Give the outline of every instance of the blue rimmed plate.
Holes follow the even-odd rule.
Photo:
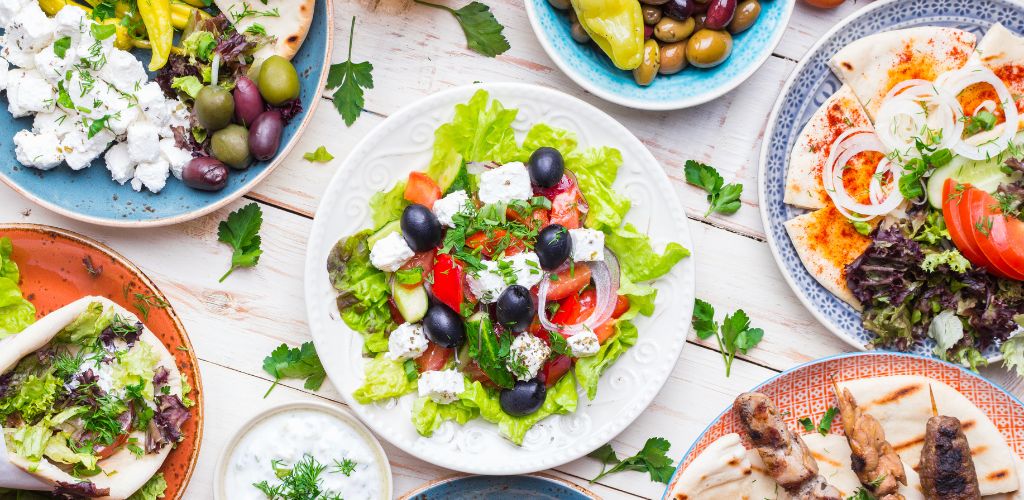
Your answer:
[[[583,500],[601,498],[584,488],[555,477],[543,474],[524,476],[462,476],[434,481],[403,495],[400,500],[518,500],[524,498],[543,500]]]
[[[306,39],[292,61],[298,71],[303,109],[284,129],[279,152],[272,160],[255,163],[245,171],[232,171],[227,185],[223,190],[213,193],[195,190],[170,177],[166,186],[160,193],[136,192],[127,184],[121,185],[112,180],[101,155],[89,168],[74,172],[65,165],[46,172],[20,165],[15,158],[13,137],[19,130],[32,128],[32,117],[14,119],[6,110],[6,96],[0,100],[0,151],[6,152],[6,160],[0,163],[0,180],[28,199],[60,214],[83,221],[106,226],[137,227],[170,225],[193,219],[212,212],[242,196],[273,171],[283,160],[311,120],[327,75],[333,36],[332,0],[316,0],[313,19]],[[148,53],[137,50],[136,54],[144,63],[148,63]]]
[[[695,106],[712,100],[734,89],[753,74],[766,61],[781,39],[793,11],[795,0],[761,0],[762,12],[759,19],[751,28],[735,37],[733,53],[726,62],[714,68],[702,69],[689,67],[674,75],[659,75],[649,87],[636,85],[631,72],[617,69],[603,52],[592,43],[579,44],[571,37],[568,16],[550,5],[547,0],[525,0],[526,8],[533,30],[547,54],[563,72],[583,88],[603,99],[631,108],[649,110],[673,110]]]
[[[860,10],[835,26],[813,47],[799,64],[783,89],[770,118],[762,149],[759,178],[759,195],[761,215],[771,249],[785,278],[798,297],[816,318],[836,335],[854,347],[864,349],[875,336],[861,326],[861,313],[823,288],[804,267],[784,227],[784,222],[806,211],[784,204],[785,177],[792,148],[801,130],[815,112],[842,84],[827,66],[827,61],[839,50],[854,41],[868,35],[884,31],[922,26],[953,27],[972,32],[980,37],[997,21],[1016,33],[1024,33],[1024,6],[1011,0],[992,0],[981,2],[970,0],[923,0],[911,2],[896,0],[884,0]],[[910,352],[931,357],[934,344],[930,339],[925,344],[917,343]],[[999,360],[999,349],[992,345],[983,354],[991,361]]]

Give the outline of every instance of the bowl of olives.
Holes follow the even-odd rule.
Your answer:
[[[548,55],[570,78],[590,92],[606,100],[635,109],[658,110],[680,109],[708,102],[735,88],[753,74],[768,58],[780,40],[793,10],[795,0],[526,0],[527,12],[534,31]]]

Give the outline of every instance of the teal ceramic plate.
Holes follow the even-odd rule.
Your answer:
[[[597,499],[601,498],[582,487],[552,476],[540,474],[525,476],[466,476],[445,479],[429,483],[402,496],[401,500],[518,500],[526,498],[541,500],[574,500]]]
[[[15,158],[13,137],[19,130],[31,128],[32,118],[14,119],[7,110],[7,96],[0,98],[0,152],[6,153],[0,164],[0,179],[25,197],[51,210],[72,218],[100,225],[128,227],[158,226],[179,223],[210,213],[244,195],[281,163],[312,117],[314,108],[318,104],[329,64],[333,33],[332,0],[316,0],[312,23],[307,38],[292,61],[300,76],[300,96],[304,109],[285,128],[279,153],[273,160],[255,163],[246,171],[232,171],[227,187],[216,193],[197,191],[172,178],[160,193],[136,192],[128,185],[121,185],[112,180],[101,156],[88,168],[75,172],[65,165],[46,172],[20,165]],[[141,50],[137,55],[147,64],[149,60]]]

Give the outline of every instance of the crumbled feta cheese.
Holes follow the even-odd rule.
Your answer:
[[[90,166],[91,162],[100,156],[115,138],[112,132],[102,128],[90,138],[87,131],[79,129],[69,133],[61,140],[65,151],[65,161],[72,170],[80,170]]]
[[[143,120],[142,113],[138,106],[132,105],[110,116],[107,123],[108,127],[116,134],[120,136],[125,135],[129,127],[138,121]]]
[[[433,206],[433,211],[441,224],[448,227],[455,227],[453,217],[460,212],[464,212],[468,214],[472,214],[474,209],[465,190],[459,190],[451,193],[435,202]]]
[[[170,103],[165,97],[162,90],[156,82],[150,82],[143,85],[135,95],[138,105],[148,121],[154,125],[159,129],[169,126],[171,121],[173,108]]]
[[[31,70],[16,69],[10,71],[7,92],[10,113],[16,118],[27,116],[33,113],[53,111],[56,99],[56,90],[50,83],[43,79],[37,71]]]
[[[543,275],[539,262],[539,257],[533,252],[523,252],[512,256],[507,259],[515,271],[516,279],[515,283],[523,286],[527,288],[531,288],[541,282]]]
[[[532,197],[533,192],[528,171],[524,164],[517,162],[512,162],[484,172],[480,175],[478,197],[482,203],[487,204],[506,202],[516,200],[527,200]]]
[[[389,359],[398,361],[417,358],[425,352],[429,345],[423,329],[422,325],[418,324],[404,323],[390,333],[388,340],[389,349],[386,355]]]
[[[136,163],[149,162],[153,162],[159,159],[160,155],[158,127],[146,121],[139,121],[128,127],[127,134],[127,142],[131,160]]]
[[[397,233],[391,233],[375,243],[371,249],[370,256],[371,263],[378,269],[388,272],[395,272],[411,258],[415,254],[401,235]]]
[[[88,22],[86,13],[84,9],[65,9],[61,8],[53,18],[55,25],[54,37],[57,38],[68,36],[76,43],[78,42],[82,33],[91,29],[90,23]]]
[[[60,141],[56,135],[50,132],[35,134],[27,130],[21,130],[15,134],[13,141],[15,145],[16,158],[21,164],[43,170],[53,169],[65,159],[61,149]]]
[[[62,138],[68,133],[77,128],[75,118],[69,115],[60,109],[56,109],[50,112],[36,114],[33,121],[33,131],[38,133],[41,132],[53,132],[58,138]]]
[[[507,363],[508,369],[515,375],[517,379],[523,381],[533,379],[547,360],[550,354],[550,348],[543,340],[528,333],[522,333],[512,341],[509,359]]]
[[[54,49],[55,41],[34,55],[34,66],[40,73],[42,77],[53,84],[65,77],[66,73],[79,60],[75,55],[74,48],[68,48],[64,57],[59,57]]]
[[[106,166],[111,173],[112,179],[122,185],[133,178],[135,174],[136,164],[130,160],[130,156],[128,151],[128,147],[126,143],[118,143],[107,150],[104,158]]]
[[[5,26],[5,44],[15,47],[20,51],[29,52],[35,52],[47,46],[52,40],[56,26],[53,20],[46,16],[36,1],[24,5]]]
[[[504,259],[499,258],[495,261],[485,260],[481,262],[485,269],[478,270],[470,270],[467,274],[467,280],[471,293],[483,303],[494,303],[504,290],[512,284],[518,284],[530,289],[540,282],[543,276],[539,263],[539,259],[534,252],[524,252]]]
[[[584,330],[571,336],[567,340],[567,344],[570,348],[573,355],[578,358],[596,355],[600,348],[600,343],[596,334],[592,331],[588,329]]]
[[[0,0],[0,25],[7,25],[28,3],[36,3],[36,0]]]
[[[428,371],[421,374],[418,383],[418,392],[421,397],[428,397],[435,402],[439,404],[448,404],[457,400],[459,395],[465,390],[465,384],[464,377],[458,370],[452,369],[440,371]]]
[[[193,157],[191,152],[178,148],[176,142],[173,138],[164,138],[159,141],[159,146],[162,158],[168,161],[170,165],[170,171],[177,179],[181,179],[182,172],[185,165],[191,161]]]
[[[470,270],[467,274],[466,279],[471,293],[480,301],[487,304],[496,302],[501,293],[507,288],[508,284],[503,276],[499,273],[498,264],[493,261],[482,261],[486,269],[478,270]]]
[[[10,65],[6,59],[0,58],[0,91],[6,90],[9,75]]]
[[[106,64],[100,70],[99,77],[122,92],[129,94],[134,94],[141,91],[143,84],[147,82],[147,77],[143,64],[128,52],[119,50],[111,52],[108,56]]]
[[[604,242],[605,236],[603,232],[596,230],[584,228],[570,229],[569,232],[572,242],[572,261],[579,262],[604,261]]]
[[[136,191],[140,191],[144,187],[153,193],[157,193],[165,187],[170,167],[167,161],[162,159],[157,159],[156,161],[139,163],[136,168],[134,177],[131,182],[132,188]]]

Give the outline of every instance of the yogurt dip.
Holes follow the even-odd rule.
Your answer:
[[[342,419],[326,411],[306,407],[286,409],[272,414],[251,426],[239,437],[225,469],[224,492],[229,500],[266,500],[266,495],[253,485],[265,481],[270,487],[282,483],[275,470],[286,470],[309,457],[326,467],[319,476],[322,496],[343,498],[347,500],[377,500],[387,495],[388,485],[386,466],[380,463],[377,443],[370,441],[368,436]]]

